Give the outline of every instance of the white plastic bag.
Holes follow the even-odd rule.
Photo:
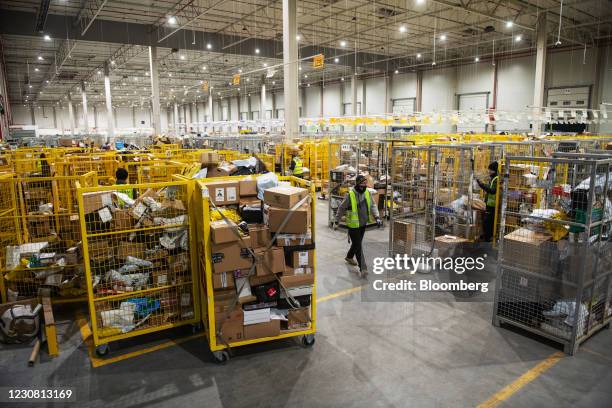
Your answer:
[[[257,177],[257,196],[260,200],[264,200],[264,190],[278,186],[279,181],[277,175],[274,173],[270,172]]]

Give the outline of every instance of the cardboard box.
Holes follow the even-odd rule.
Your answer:
[[[504,236],[503,249],[503,258],[514,263],[517,267],[521,267],[532,271],[543,272],[547,271],[552,263],[552,259],[557,253],[556,247],[552,241],[551,235],[530,230],[526,228],[520,228]]]
[[[216,289],[224,289],[235,288],[235,282],[234,277],[232,272],[225,272],[218,274],[212,274],[213,288]]]
[[[228,175],[228,176],[233,174],[238,170],[237,166],[231,163],[226,162],[221,164],[217,167],[217,170]]]
[[[277,337],[280,333],[280,320],[274,319],[267,322],[244,326],[244,331],[245,339],[252,339],[270,337]]]
[[[283,275],[280,279],[283,286],[287,288],[292,287],[297,287],[310,285],[314,285],[314,274],[310,273],[303,273],[305,274]]]
[[[249,176],[239,181],[240,195],[241,197],[256,196],[257,194],[257,180],[253,177]]]
[[[252,287],[270,283],[276,280],[276,275],[272,274],[267,275],[259,276],[254,275],[249,277],[249,282]]]
[[[211,257],[214,273],[219,273],[238,270],[239,269],[249,269],[253,263],[253,260],[249,251],[238,241],[222,244],[212,244]],[[242,240],[246,247],[250,247],[250,238],[246,237]]]
[[[190,269],[190,258],[189,253],[183,252],[176,255],[169,256],[168,263],[169,269],[172,274],[176,276],[181,276]]]
[[[97,192],[83,193],[83,208],[84,214],[92,213],[106,206],[112,206],[112,197],[111,192],[107,191]]]
[[[255,225],[249,225],[248,229],[252,247],[254,249],[266,247],[269,245],[271,238],[270,230],[268,226],[264,225],[257,224]]]
[[[393,225],[393,252],[400,254],[412,254],[413,247],[415,235],[415,224],[404,220],[394,220]]]
[[[282,275],[285,276],[301,275],[308,274],[312,274],[313,272],[313,268],[311,267],[300,267],[294,268],[290,266],[286,266],[284,271]]]
[[[152,281],[154,286],[162,286],[171,285],[173,282],[171,278],[170,274],[168,270],[157,270],[152,272]]]
[[[235,227],[237,228],[237,226],[232,226],[228,225],[225,220],[219,220],[210,222],[211,238],[214,244],[221,244],[240,240],[237,234],[233,229]]]
[[[215,182],[209,182],[205,184],[209,191],[209,198],[215,205],[220,206],[239,203],[239,185],[238,181],[219,181]]]
[[[122,242],[117,245],[116,257],[123,261],[129,256],[141,259],[145,259],[146,246],[144,243],[126,242]]]
[[[129,210],[121,209],[116,209],[112,214],[113,219],[112,224],[112,229],[117,231],[122,230],[129,230],[134,228],[135,222],[134,218],[130,214]]]
[[[277,232],[293,234],[307,234],[311,223],[310,204],[305,204],[296,210],[292,211],[275,207],[264,206],[264,221],[269,227],[271,232]],[[282,229],[280,227],[287,216],[288,220]]]
[[[295,268],[306,267],[314,267],[314,250],[309,250],[305,251],[294,251],[291,258],[291,267]]]
[[[222,342],[232,343],[244,340],[244,330],[243,321],[231,319],[222,321],[220,329],[221,334],[220,335]]]
[[[262,203],[263,202],[256,197],[258,196],[249,197],[251,196],[247,197],[241,197],[239,201],[239,206],[241,207],[243,206],[260,207]],[[241,192],[242,194],[242,189]]]
[[[281,247],[299,246],[306,245],[312,245],[312,236],[309,232],[305,234],[281,234],[277,235],[276,242],[276,246]]]
[[[263,276],[272,274],[281,273],[284,271],[285,265],[284,250],[280,248],[272,248],[269,250],[264,252],[263,250],[255,250],[256,260],[256,276]]]
[[[96,262],[102,262],[113,258],[113,248],[109,246],[108,241],[106,240],[97,240],[93,241],[88,241],[88,251],[90,259]]]
[[[459,255],[459,248],[466,243],[470,242],[468,239],[460,237],[449,235],[436,236],[434,245],[438,250],[438,256],[441,257],[451,256],[455,255]]]
[[[302,307],[304,308],[290,309],[288,312],[288,317],[287,326],[290,330],[294,329],[307,328],[310,326],[310,307]]]
[[[217,152],[213,151],[209,151],[205,152],[202,152],[200,156],[200,163],[207,165],[218,164],[219,162],[219,156]]]
[[[273,207],[284,209],[290,209],[294,206],[310,193],[308,190],[300,187],[292,187],[280,186],[267,189],[264,192],[264,202]]]

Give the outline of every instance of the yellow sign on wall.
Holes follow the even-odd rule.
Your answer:
[[[202,84],[202,88],[203,92],[208,92],[209,88],[209,83],[206,79]]]
[[[232,81],[233,85],[240,85],[240,74],[234,74],[233,77]]]
[[[313,57],[313,68],[317,69],[319,68],[323,68],[324,64],[324,54],[318,54]]]

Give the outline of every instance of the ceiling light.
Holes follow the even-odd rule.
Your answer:
[[[177,24],[177,20],[176,17],[172,16],[168,17],[167,20],[168,24],[172,25],[176,25]]]
[[[171,77],[172,77],[172,73],[168,73],[168,76]]]
[[[420,4],[424,4],[425,2],[425,0],[416,0],[416,3],[420,5]]]
[[[344,81],[344,77],[341,77],[341,81]]]
[[[515,39],[516,42],[520,42],[522,39],[522,34],[521,36],[520,34],[516,36]]]
[[[440,40],[443,41],[445,41],[447,38],[448,37],[444,34],[440,36]]]
[[[174,92],[174,89],[170,89],[170,92]]]
[[[184,55],[180,55],[180,59],[183,60],[185,60],[185,56]]]
[[[335,58],[334,59],[334,63],[339,63],[339,58],[337,57]]]
[[[202,70],[207,70],[207,68],[208,67],[204,66],[203,65]]]
[[[300,65],[299,70],[300,71],[302,71],[302,67]]]
[[[36,73],[37,72],[40,70],[37,68],[34,69]]]
[[[396,69],[394,72],[395,74],[399,74],[399,70]]]
[[[44,40],[47,41],[51,41],[51,37],[48,35],[44,35]]]
[[[417,53],[416,56],[417,60],[418,59],[422,58],[422,54],[421,53]]]
[[[238,73],[242,73],[242,69],[238,69]]]
[[[346,41],[342,40],[341,42],[340,40],[340,45],[341,47],[345,47],[347,45]]]
[[[432,66],[435,66],[436,64],[436,63],[434,60],[432,63]]]
[[[237,91],[240,91],[240,88],[237,88]]]
[[[506,24],[506,28],[512,28],[514,24],[512,21],[507,21]]]
[[[246,81],[249,82],[250,82],[250,78],[247,78]]]
[[[296,35],[296,40],[299,41],[301,40],[301,36],[299,35],[300,34]]]
[[[48,80],[46,80],[46,83],[49,84],[51,82]]]
[[[207,43],[206,48],[210,50],[211,48],[212,50],[212,44],[211,43]]]
[[[30,84],[27,86],[30,88],[32,88],[32,85]]]
[[[308,75],[306,74],[305,73],[304,78],[308,78]]]
[[[399,30],[401,33],[405,33],[407,31],[407,27],[405,25],[401,25],[399,28]]]
[[[309,83],[308,82],[307,87],[310,87],[312,85]]]
[[[477,62],[481,61],[480,60],[479,57],[475,57],[474,61]]]
[[[99,69],[97,72],[98,75],[101,75],[101,71]]]
[[[111,65],[115,65],[115,61],[113,60],[111,60]]]
[[[264,63],[263,66],[266,67],[269,65],[266,63]]]
[[[202,80],[200,80],[200,84],[203,84],[205,82]]]
[[[37,58],[37,59],[41,61],[45,59],[43,57],[39,55]]]
[[[274,81],[273,80],[272,85],[275,85],[277,83]]]
[[[260,53],[260,49],[258,48],[256,48],[255,51],[256,54],[259,54]]]

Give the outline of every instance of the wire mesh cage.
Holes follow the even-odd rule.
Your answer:
[[[97,346],[125,338],[186,324],[196,324],[199,316],[197,280],[194,252],[193,232],[189,211],[191,184],[184,180],[180,181],[88,188],[79,189],[79,197],[85,268],[88,285],[89,304],[94,341]]]
[[[2,205],[3,209],[0,216],[0,225],[2,225],[2,241],[4,249],[0,268],[4,290],[2,294],[3,298],[13,301],[29,297],[37,296],[40,288],[45,287],[50,289],[53,298],[77,298],[86,294],[80,243],[81,239],[76,190],[77,182],[87,186],[94,186],[98,183],[94,172],[80,176],[26,177],[1,177],[0,184]]]
[[[438,165],[438,150],[431,147],[406,146],[393,148],[391,158],[391,191],[392,196],[390,210],[389,251],[391,255],[398,254],[406,254],[414,256],[433,253],[435,234],[435,220]]]
[[[506,323],[514,325],[561,343],[567,353],[573,354],[581,343],[610,321],[612,317],[611,293],[612,255],[610,235],[610,224],[612,220],[611,188],[612,180],[612,158],[579,154],[557,154],[551,158],[537,158],[521,156],[510,156],[505,159],[501,223],[502,229],[493,324]]]

